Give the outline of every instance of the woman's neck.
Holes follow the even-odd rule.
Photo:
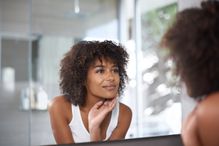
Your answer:
[[[104,100],[104,98],[89,96],[87,96],[85,102],[85,104],[84,105],[80,107],[80,109],[88,111],[87,110],[89,111],[97,102],[98,102],[102,100]]]

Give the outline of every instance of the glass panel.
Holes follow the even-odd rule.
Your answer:
[[[7,0],[0,0],[0,93],[0,114],[1,118],[0,125],[0,145],[43,145],[55,143],[50,126],[47,110],[47,104],[50,99],[59,94],[59,66],[60,60],[65,52],[75,43],[81,40],[97,40],[110,39],[118,41],[118,34],[122,36],[127,34],[120,34],[118,27],[118,0]],[[163,135],[177,133],[179,133],[181,122],[181,104],[178,97],[178,89],[176,83],[176,78],[172,75],[170,70],[171,62],[166,61],[164,57],[165,52],[160,51],[157,45],[163,33],[175,14],[177,9],[176,0],[161,0],[157,2],[143,0],[139,0],[141,8],[137,8],[140,12],[141,32],[136,31],[136,35],[141,35],[141,44],[137,41],[133,41],[132,25],[134,17],[128,19],[127,28],[122,28],[128,31],[129,35],[124,37],[130,39],[124,43],[127,47],[130,57],[130,62],[128,70],[130,81],[122,101],[129,105],[133,111],[133,121],[126,138],[129,138]],[[136,54],[142,54],[142,61],[136,63]],[[142,67],[140,73],[135,72],[138,67]],[[142,46],[139,53],[135,46]],[[133,10],[122,7],[129,13]],[[31,37],[29,37],[30,31],[31,27]],[[140,78],[140,83],[136,82]]]
[[[31,15],[32,21],[32,34],[35,39],[32,45],[32,69],[33,89],[35,97],[32,106],[32,115],[31,138],[31,145],[38,145],[53,144],[55,143],[51,129],[50,123],[47,111],[47,101],[60,94],[59,89],[59,67],[60,61],[64,54],[69,50],[72,45],[81,40],[97,40],[110,39],[118,41],[118,32],[117,7],[117,0],[43,0],[32,0],[32,11]]]
[[[167,52],[161,50],[158,45],[163,34],[167,27],[171,22],[177,11],[177,5],[176,1],[162,1],[156,2],[141,0],[140,5],[145,7],[141,7],[141,39],[142,45],[141,43],[142,64],[140,64],[142,71],[142,80],[141,85],[142,97],[141,98],[142,104],[138,106],[142,106],[142,110],[139,116],[143,117],[141,125],[140,136],[153,136],[173,134],[180,133],[181,125],[181,104],[179,96],[179,89],[176,83],[177,79],[172,73],[170,69],[171,65],[172,65],[170,61],[166,60],[165,55]]]
[[[29,140],[30,116],[30,112],[28,109],[29,103],[28,96],[24,95],[24,91],[28,92],[29,80],[29,53],[29,40],[28,33],[29,29],[28,25],[29,19],[29,15],[28,0],[8,0],[10,1],[1,0],[0,3],[0,67],[0,118],[1,116],[0,125],[0,145],[9,146],[17,145],[28,146],[30,141]]]

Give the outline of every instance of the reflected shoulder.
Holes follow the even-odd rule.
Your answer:
[[[128,114],[131,118],[132,114],[132,111],[130,107],[122,103],[120,103],[120,113],[128,116]]]
[[[50,101],[48,105],[48,110],[50,115],[56,115],[60,117],[64,117],[68,120],[72,119],[71,118],[72,113],[71,110],[71,103],[68,101],[67,100],[64,96],[57,96],[52,99]]]
[[[57,96],[53,98],[49,101],[48,106],[49,109],[53,108],[57,108],[62,107],[66,105],[70,104],[70,102],[68,102],[64,96]]]

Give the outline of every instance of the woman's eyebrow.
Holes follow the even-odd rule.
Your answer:
[[[95,64],[94,63],[93,68],[100,67],[105,67],[105,65],[101,64]],[[116,64],[114,64],[110,67],[118,67],[118,65]]]
[[[104,65],[100,64],[101,65],[98,64],[96,65],[94,65],[93,68],[104,67]]]

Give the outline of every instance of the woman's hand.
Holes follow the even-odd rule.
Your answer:
[[[100,126],[107,114],[112,111],[116,104],[116,98],[115,98],[111,100],[101,101],[97,102],[91,109],[89,112],[88,116],[89,130],[91,137],[91,141],[101,140],[100,137],[101,139],[100,132]]]

